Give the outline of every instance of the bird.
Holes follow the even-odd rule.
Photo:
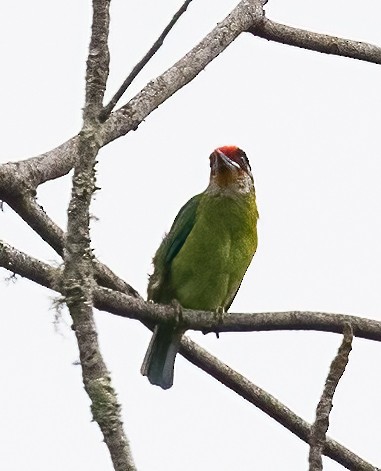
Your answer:
[[[205,191],[193,197],[181,208],[174,221],[170,230],[163,239],[153,259],[154,272],[149,278],[147,293],[148,301],[161,304],[171,304],[178,308],[208,311],[223,313],[229,310],[257,248],[257,226],[258,214],[253,177],[249,161],[244,151],[236,146],[229,145],[215,149],[210,156],[210,181]],[[168,390],[173,384],[175,357],[179,349],[184,329],[177,322],[157,324],[155,328],[140,371],[154,385]]]

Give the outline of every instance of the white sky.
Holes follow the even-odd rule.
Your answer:
[[[210,152],[219,145],[236,144],[246,150],[253,168],[260,214],[258,251],[231,309],[240,312],[302,309],[354,314],[381,319],[380,137],[381,70],[377,65],[295,49],[244,34],[197,78],[158,109],[138,129],[101,150],[98,168],[99,191],[91,211],[100,219],[93,226],[93,243],[97,256],[144,295],[151,258],[182,204],[207,186]],[[139,323],[96,312],[96,317],[102,349],[123,407],[123,417],[139,471],[245,470],[307,470],[308,447],[271,419],[181,358],[177,359],[174,388],[165,392],[151,385],[138,372],[151,334]],[[0,468],[8,471],[83,470],[104,471],[112,468],[97,425],[91,422],[89,402],[82,385],[77,350],[66,312],[56,331],[54,325],[53,293],[20,279],[16,284],[1,282],[0,350],[2,381],[0,392]],[[84,71],[90,24],[90,2],[34,0],[14,0],[1,6],[0,44],[2,57],[2,131],[1,162],[30,157],[53,148],[80,131],[83,101]],[[341,340],[338,335],[312,332],[268,333],[209,335],[191,334],[197,341],[309,421],[313,420],[315,409],[331,361]],[[381,461],[379,438],[381,380],[377,370],[381,360],[381,347],[375,343],[355,339],[348,368],[335,396],[329,435],[377,466]],[[271,0],[265,8],[270,19],[324,33],[381,44],[380,5],[377,1],[329,0]],[[182,1],[112,1],[110,96],[156,38]],[[179,58],[232,9],[238,0],[194,1],[163,47],[130,89],[129,97]],[[59,258],[6,206],[0,217],[0,238],[41,259],[59,264]],[[70,177],[40,187],[38,200],[61,227],[65,226]],[[325,471],[343,469],[326,458]],[[0,269],[2,280],[8,274]]]

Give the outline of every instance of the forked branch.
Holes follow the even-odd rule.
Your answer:
[[[114,108],[127,89],[140,72],[160,48],[163,44],[165,39],[182,15],[187,9],[192,0],[186,0],[176,13],[155,42],[140,61],[135,65],[130,73],[110,101],[104,108],[101,114],[101,119],[103,120],[107,119]]]
[[[353,332],[350,324],[345,324],[344,329],[342,342],[337,354],[331,364],[323,392],[316,410],[316,418],[314,423],[311,428],[309,462],[309,471],[320,471],[323,469],[322,458],[323,451],[326,440],[326,435],[329,425],[329,417],[333,404],[333,398],[335,391],[348,363],[349,354],[352,348]]]
[[[93,313],[93,291],[95,284],[92,249],[90,243],[90,206],[95,187],[95,163],[99,148],[99,118],[103,105],[103,99],[108,73],[109,56],[108,47],[110,0],[93,0],[93,13],[92,32],[87,63],[86,80],[86,96],[83,117],[83,127],[77,142],[77,156],[75,162],[71,198],[68,210],[68,223],[64,249],[63,293],[72,319],[79,349],[84,387],[91,401],[92,416],[99,425],[116,471],[136,471],[128,440],[124,431],[120,413],[120,405],[112,385],[110,376],[100,351]]]
[[[274,397],[229,367],[184,335],[180,352],[186,359],[207,373],[270,416],[305,442],[309,443],[311,426]],[[31,257],[0,241],[0,266],[56,291],[60,291],[62,272],[58,269],[54,268],[47,264]],[[376,468],[352,452],[335,441],[327,438],[325,444],[323,453],[352,471],[375,471]],[[104,300],[102,296],[107,292],[103,289],[96,291],[95,307],[101,305],[103,309],[112,312],[112,306],[107,306],[110,299],[110,291]],[[145,320],[144,324],[153,326],[156,322]],[[141,305],[142,301],[136,299],[131,301]],[[164,310],[172,308],[168,306],[160,306]],[[144,303],[149,311],[149,303]]]

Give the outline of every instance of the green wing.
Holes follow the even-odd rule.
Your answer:
[[[176,217],[169,233],[166,238],[166,249],[164,259],[164,264],[170,264],[180,250],[192,229],[196,219],[196,214],[202,194],[199,194],[190,199],[180,210]]]
[[[148,288],[148,299],[161,303],[169,303],[172,299],[171,288],[168,282],[168,276],[172,262],[184,244],[195,223],[197,210],[203,194],[199,194],[190,199],[180,210],[174,221],[170,230],[163,240],[153,259],[154,269],[154,273],[150,277]]]

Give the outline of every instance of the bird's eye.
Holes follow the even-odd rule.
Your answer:
[[[251,171],[251,167],[248,159],[246,155],[242,150],[240,154],[241,166],[243,168],[249,168]]]
[[[251,167],[248,159],[246,155],[245,156],[244,154],[243,159],[247,167],[251,170]]]

